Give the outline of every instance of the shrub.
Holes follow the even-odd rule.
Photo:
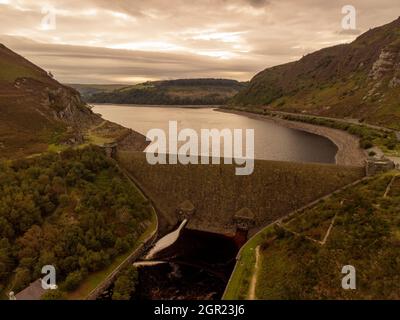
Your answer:
[[[132,266],[129,266],[121,272],[117,279],[115,283],[112,299],[115,300],[129,300],[135,292],[135,290],[138,280],[138,273],[136,268]]]
[[[373,143],[370,140],[362,139],[360,141],[360,147],[363,149],[368,149],[373,147]]]
[[[275,224],[274,227],[274,229],[276,233],[278,239],[280,239],[285,238],[286,234],[285,230],[281,227]]]
[[[386,143],[386,147],[390,150],[394,150],[396,147],[396,142],[392,141],[390,141]]]
[[[41,300],[66,300],[65,293],[58,289],[55,290],[48,290],[43,296],[42,294]]]
[[[67,291],[71,291],[77,288],[82,280],[83,279],[83,275],[81,271],[77,271],[70,273],[65,280],[63,284],[63,288]]]
[[[29,269],[25,268],[18,268],[17,267],[15,276],[14,278],[13,289],[16,293],[17,292],[23,289],[28,286],[31,280],[31,274]]]

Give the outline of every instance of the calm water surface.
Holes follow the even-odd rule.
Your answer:
[[[240,115],[225,113],[216,111],[212,108],[197,108],[161,106],[117,105],[94,105],[94,112],[99,113],[106,119],[132,129],[145,135],[150,129],[159,128],[168,132],[168,121],[178,121],[178,130],[188,128],[193,129],[200,133],[200,129],[255,129],[255,159],[304,162],[334,163],[337,147],[327,138],[298,130],[283,127],[271,122],[253,119]]]

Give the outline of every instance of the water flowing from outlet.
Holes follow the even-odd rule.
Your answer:
[[[144,260],[150,260],[159,252],[165,249],[175,243],[178,239],[180,235],[181,231],[185,226],[187,223],[187,219],[186,219],[180,224],[179,228],[160,239],[155,245],[149,252],[146,256]]]
[[[156,265],[168,263],[169,262],[163,261],[141,261],[139,262],[135,262],[133,265],[133,266],[138,268],[141,267],[156,266]]]

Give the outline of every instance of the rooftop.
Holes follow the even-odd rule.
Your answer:
[[[17,300],[40,300],[42,295],[44,294],[46,290],[42,288],[42,286],[41,279],[39,279],[29,285],[28,287],[21,291],[15,296]]]
[[[191,201],[189,200],[185,200],[185,201],[181,203],[178,207],[179,210],[186,211],[192,211],[196,208],[195,207]]]
[[[250,209],[246,208],[242,208],[237,212],[236,213],[234,217],[236,219],[246,219],[253,220],[255,219],[255,215],[254,214]]]

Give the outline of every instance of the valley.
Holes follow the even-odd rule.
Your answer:
[[[207,77],[180,78],[123,83],[128,77],[117,76],[109,70],[122,71],[113,65],[100,78],[107,84],[61,84],[53,75],[1,44],[0,52],[0,300],[222,300],[399,300],[400,188],[399,172],[400,158],[400,68],[400,18],[388,24],[367,31],[348,44],[341,44],[304,55],[300,60],[268,68],[254,76],[250,82]],[[174,150],[185,141],[167,131],[171,121],[180,129],[191,129],[197,137],[202,130],[254,130],[253,171],[248,175],[236,175],[236,163],[226,163],[219,156],[216,163],[150,163],[146,155],[150,141],[145,138],[150,129],[162,130]],[[57,273],[57,286],[50,290],[40,289],[43,266],[53,266]],[[343,266],[357,269],[357,289],[342,288]],[[130,49],[119,53],[128,66],[133,61],[127,56],[133,52],[145,60],[141,52]],[[105,54],[92,62],[105,65],[110,57]],[[171,56],[166,65],[176,67],[179,55]],[[219,34],[226,46],[237,38]],[[230,57],[222,54],[218,63],[226,67]],[[136,79],[144,79],[141,68],[136,65],[130,69],[138,72]],[[161,68],[154,51],[148,61]],[[197,152],[190,156],[199,157],[202,141],[197,141]],[[231,150],[243,151],[243,140]],[[71,45],[65,45],[64,50],[77,50]],[[211,36],[202,41],[214,41]],[[232,71],[227,76],[240,74]]]

